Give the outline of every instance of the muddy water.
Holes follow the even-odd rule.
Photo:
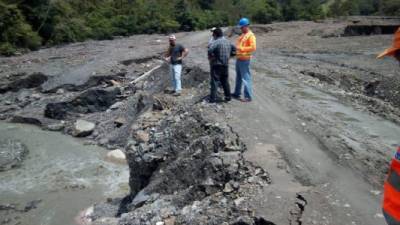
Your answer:
[[[16,139],[24,143],[28,148],[30,152],[22,167],[4,172],[0,172],[0,205],[12,204],[16,210],[0,210],[0,222],[10,221],[4,224],[36,225],[69,225],[74,224],[74,218],[78,212],[96,202],[104,201],[108,197],[122,196],[128,192],[128,166],[112,164],[103,160],[107,150],[93,146],[85,146],[78,140],[58,133],[43,131],[36,127],[17,124],[0,123],[0,139]],[[33,208],[25,210],[26,206],[32,201],[36,201]]]

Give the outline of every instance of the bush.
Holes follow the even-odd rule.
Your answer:
[[[400,14],[400,1],[396,0],[383,0],[382,6],[382,10],[383,14],[388,15],[395,16],[399,16]]]
[[[41,44],[41,39],[36,32],[32,31],[32,27],[28,24],[18,8],[14,5],[7,5],[0,1],[0,29],[1,31],[0,36],[1,54],[9,55],[14,53],[17,48],[26,48],[32,50],[36,50]]]
[[[17,50],[14,46],[7,42],[5,43],[1,43],[0,46],[0,54],[3,55],[7,56],[11,56],[15,54]]]

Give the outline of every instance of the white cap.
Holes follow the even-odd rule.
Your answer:
[[[210,32],[213,32],[218,28],[214,27],[210,29]]]
[[[176,36],[174,35],[170,35],[169,38],[169,40],[176,40]]]

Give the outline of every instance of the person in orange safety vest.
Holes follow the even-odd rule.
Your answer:
[[[391,163],[391,164],[388,176],[384,184],[383,210],[383,213],[388,224],[391,225],[400,225],[400,147],[399,147],[396,154]],[[395,34],[395,36],[392,47],[389,48],[379,55],[378,58],[381,58],[385,56],[393,56],[400,64],[400,27]]]
[[[238,22],[242,32],[242,35],[238,38],[236,46],[236,55],[237,59],[236,64],[236,84],[234,94],[233,92],[232,97],[236,99],[240,99],[241,94],[242,90],[242,86],[244,86],[244,98],[240,101],[247,102],[251,102],[253,98],[252,85],[252,79],[250,71],[250,61],[252,54],[256,49],[256,38],[252,31],[249,28],[250,22],[247,18],[243,18]]]

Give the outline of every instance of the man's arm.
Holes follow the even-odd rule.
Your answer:
[[[208,55],[209,57],[213,57],[214,55],[214,53],[216,46],[214,42],[212,45],[211,44],[208,50]]]
[[[256,51],[256,38],[253,34],[251,37],[249,37],[250,46],[246,47],[242,47],[241,50],[241,51],[248,52],[252,52]]]
[[[166,52],[165,52],[164,56],[164,60],[169,61],[170,61],[171,52],[171,48],[170,46]]]
[[[236,46],[232,44],[231,45],[231,50],[230,55],[231,57],[236,56],[236,50],[237,52],[236,47]]]
[[[169,47],[165,53],[164,56],[166,57],[170,57],[171,55],[171,47]]]
[[[184,48],[182,54],[182,59],[186,57],[188,55],[189,51],[187,48]]]
[[[182,60],[188,55],[189,51],[188,49],[183,47],[184,46],[181,46],[181,50],[182,54],[181,52],[181,57],[178,58],[178,60]]]

